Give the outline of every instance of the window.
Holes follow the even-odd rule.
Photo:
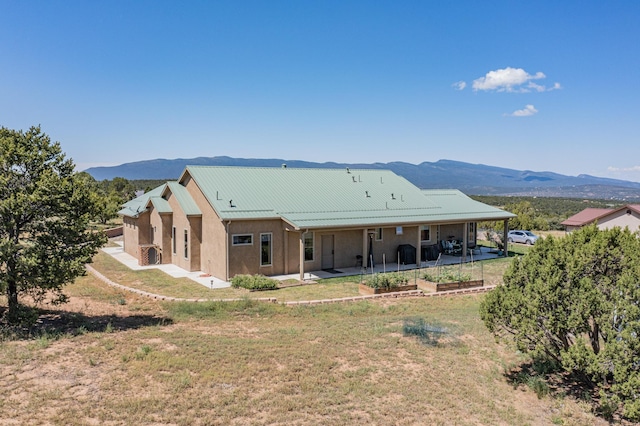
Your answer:
[[[176,228],[174,227],[172,227],[172,253],[175,255],[177,252],[177,243],[176,239],[177,237],[176,232]]]
[[[396,229],[396,235],[403,235],[403,227],[401,226],[397,226]]]
[[[422,225],[421,228],[421,241],[429,241],[431,240],[430,233],[430,226],[428,225]]]
[[[383,239],[383,228],[376,228],[375,237],[376,241],[382,241]]]
[[[186,228],[184,231],[184,258],[187,259],[188,259],[188,231]]]
[[[252,239],[253,235],[251,234],[238,234],[232,236],[232,245],[236,246],[241,245],[251,245],[253,244]]]
[[[267,233],[263,234],[260,234],[261,258],[260,266],[271,266],[272,262],[272,246],[271,242],[272,238],[272,233]]]
[[[475,243],[476,241],[476,224],[475,222],[471,222],[470,224],[469,222],[468,229],[469,232],[468,237],[468,241],[472,243]]]
[[[303,234],[304,248],[304,261],[314,261],[314,235],[311,231]]]

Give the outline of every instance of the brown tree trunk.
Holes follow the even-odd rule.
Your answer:
[[[591,344],[593,350],[596,355],[600,352],[600,346],[599,335],[600,333],[598,324],[597,324],[594,319],[594,323],[590,334]]]
[[[10,258],[7,264],[7,287],[6,291],[8,302],[8,307],[7,320],[11,323],[16,323],[19,319],[19,313],[18,294],[17,281],[15,276],[16,262],[14,258]]]
[[[10,323],[14,323],[18,320],[19,316],[19,309],[18,300],[17,287],[16,283],[14,279],[10,278],[7,283],[7,288],[8,308],[7,319]]]

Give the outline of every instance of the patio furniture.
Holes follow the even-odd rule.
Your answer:
[[[398,245],[398,249],[397,251],[399,256],[399,260],[401,264],[416,264],[416,248],[409,244]]]
[[[363,265],[363,259],[362,255],[356,255],[356,260],[355,267],[362,267]]]
[[[421,246],[421,260],[424,261],[430,261],[435,260],[437,259],[440,252],[439,248],[437,244],[433,245]]]
[[[468,243],[467,247],[469,252],[473,254],[476,254],[475,251],[477,251],[477,254],[481,255],[482,253],[481,246],[476,244],[477,243]]]

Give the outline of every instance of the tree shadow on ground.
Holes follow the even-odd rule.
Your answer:
[[[577,400],[590,404],[594,413],[611,421],[602,414],[599,407],[600,399],[598,388],[587,382],[571,374],[557,370],[532,362],[528,362],[517,366],[504,373],[505,378],[515,389],[522,385],[527,386],[536,393],[539,398],[549,395],[555,397],[570,397]]]
[[[0,321],[0,339],[11,340],[20,340],[36,338],[44,335],[51,336],[61,336],[66,335],[73,336],[91,332],[113,332],[137,329],[145,327],[169,325],[174,322],[171,318],[155,315],[147,314],[125,315],[121,316],[115,315],[87,315],[83,313],[63,310],[45,309],[23,307],[23,321],[19,324],[9,324],[4,321]],[[0,307],[0,318],[4,317],[4,312]]]

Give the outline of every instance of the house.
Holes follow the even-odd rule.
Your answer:
[[[473,200],[457,190],[422,190],[389,170],[312,169],[276,168],[188,166],[177,181],[168,182],[125,204],[119,213],[123,218],[124,251],[134,256],[141,265],[161,263],[174,264],[189,271],[199,271],[227,281],[237,274],[262,274],[266,275],[299,274],[302,280],[306,271],[351,267],[363,262],[365,267],[373,263],[404,261],[419,264],[427,251],[423,248],[436,246],[443,240],[454,240],[459,243],[465,257],[468,246],[475,244],[477,221],[502,220],[506,223],[513,214]],[[420,248],[410,260],[398,258],[398,247],[404,245]]]
[[[628,228],[632,231],[640,231],[640,204],[630,204],[625,206],[613,209],[599,208],[587,208],[580,212],[570,217],[561,223],[565,228],[566,232],[571,232],[589,224],[596,223],[599,229],[609,229],[615,227]]]

